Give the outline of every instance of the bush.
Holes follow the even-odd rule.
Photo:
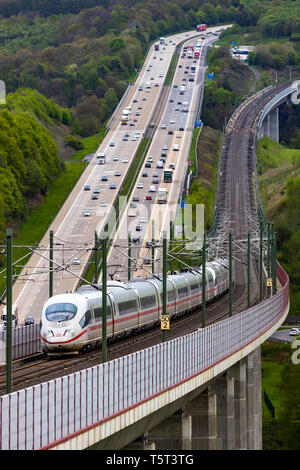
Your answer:
[[[82,140],[80,137],[72,135],[69,135],[64,138],[65,145],[69,146],[75,149],[76,150],[80,150],[84,148]]]

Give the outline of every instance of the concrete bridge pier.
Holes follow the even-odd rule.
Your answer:
[[[230,368],[227,372],[214,381],[210,387],[210,390],[216,394],[217,400],[217,450],[232,450],[235,448],[234,429],[234,378]]]
[[[258,450],[262,448],[261,416],[261,365],[260,348],[258,348],[229,368],[225,372],[209,382],[207,387],[197,395],[184,401],[177,410],[150,429],[147,427],[143,435],[122,449],[127,450]]]
[[[261,130],[259,133],[259,138],[264,137],[262,136],[266,135],[271,138],[277,142],[279,142],[279,113],[278,106],[268,113],[263,122]]]

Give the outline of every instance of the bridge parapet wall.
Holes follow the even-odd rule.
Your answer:
[[[276,330],[287,314],[289,306],[289,286],[288,277],[278,263],[277,273],[283,287],[278,293],[264,302],[230,318],[190,334],[79,372],[0,397],[0,449],[78,448],[87,448],[96,442],[141,419],[147,414],[177,399],[180,394],[187,393],[187,388],[198,387],[230,366],[228,359],[237,353],[239,359],[257,347],[257,341],[260,337],[262,342]]]

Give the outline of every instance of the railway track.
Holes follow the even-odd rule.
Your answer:
[[[87,353],[76,356],[53,359],[41,354],[36,359],[32,358],[32,362],[23,364],[19,361],[15,361],[13,368],[13,390],[16,391],[76,372],[87,368],[87,363],[89,367],[98,365],[102,363],[101,349],[96,349]],[[161,343],[161,329],[157,327],[134,336],[112,343],[108,345],[108,359],[112,360],[157,344]],[[202,311],[200,309],[172,321],[171,328],[167,335],[167,340],[188,334],[202,327]],[[215,301],[207,306],[207,326],[217,322],[228,317],[228,294],[224,294],[218,301]],[[247,298],[240,288],[233,288],[233,314],[246,308]],[[3,366],[0,370],[0,395],[6,394],[6,374],[5,369]],[[251,305],[255,305],[258,300],[258,291],[254,294]]]
[[[254,220],[257,219],[253,185],[252,181],[253,171],[257,171],[252,156],[251,147],[253,147],[253,130],[257,117],[257,99],[249,101],[236,115],[229,128],[225,143],[226,152],[221,166],[222,170],[220,178],[218,201],[221,214],[219,225],[229,222],[229,226],[236,240],[246,236],[249,225],[249,214]],[[95,350],[80,356],[55,359],[47,359],[44,355],[33,362],[20,364],[17,360],[13,366],[13,390],[15,391],[69,374],[101,363],[101,350]],[[109,361],[159,343],[161,339],[161,331],[158,327],[138,335],[110,344],[108,348]],[[247,308],[245,255],[242,256],[244,262],[234,262],[234,274],[235,282],[233,292],[233,313],[237,313]],[[171,322],[171,329],[166,336],[168,340],[187,334],[202,326],[201,309]],[[228,317],[228,293],[220,299],[207,307],[207,326]],[[252,262],[252,279],[251,306],[259,302],[258,275],[257,262]],[[6,377],[4,367],[0,371],[0,395],[6,394]],[[276,91],[270,90],[258,100],[260,108],[273,96],[278,92],[279,86]],[[243,191],[242,196],[240,190],[242,186]]]

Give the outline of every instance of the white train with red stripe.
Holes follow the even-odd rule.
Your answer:
[[[43,350],[46,354],[75,353],[85,349],[94,347],[101,343],[102,333],[102,292],[90,285],[79,287],[76,293],[56,295],[50,298],[44,305],[41,320],[41,338]],[[133,280],[129,282],[110,281],[107,285],[107,338],[116,338],[131,334],[135,331],[149,327],[159,322],[162,311],[162,279],[158,277]],[[167,276],[167,313],[172,317],[179,316],[199,308],[202,303],[202,273],[201,268]],[[229,280],[227,260],[219,260],[206,264],[206,298],[208,302],[223,294],[229,288]]]

